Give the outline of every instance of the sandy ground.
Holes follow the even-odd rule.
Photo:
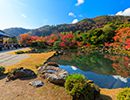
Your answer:
[[[123,89],[119,88],[116,88],[118,89],[101,89],[101,94],[102,94],[104,98],[101,100],[118,100],[116,98],[118,93]]]
[[[44,82],[44,86],[39,88],[36,88],[29,85],[29,81],[30,82],[33,80],[37,80],[38,78],[35,79],[23,80],[18,79],[14,81],[6,82],[6,79],[5,78],[0,80],[0,100],[71,100],[71,96],[67,95],[63,87],[60,87],[47,82],[45,81],[47,80],[41,80]]]
[[[19,79],[13,81],[7,82],[6,83],[6,78],[4,77],[0,77],[0,100],[72,100],[72,97],[67,94],[64,87],[58,86],[48,82],[47,81],[40,78],[32,79],[21,80]],[[116,100],[116,94],[122,89],[101,89],[101,97],[95,100]],[[34,80],[42,80],[44,82],[44,86],[37,88],[33,87],[29,85],[29,81],[30,82]]]
[[[29,82],[39,79],[40,78],[32,79],[28,79],[22,80],[18,79],[14,81],[6,82],[6,76],[4,77],[5,76],[1,77],[0,78],[0,100],[70,100],[72,99],[65,91],[64,87],[57,86],[53,84],[46,82],[46,80],[40,79],[41,80],[45,83],[43,87],[37,88],[33,87],[29,85]],[[30,58],[30,55],[26,54],[22,54],[18,55],[11,54],[11,52],[15,52],[18,50],[10,50],[12,51],[8,51],[0,52],[0,66],[10,66],[16,64],[22,60],[28,58]],[[41,57],[38,55],[44,56],[41,58],[39,58],[45,60],[43,59],[50,57],[48,56],[54,53],[47,53],[45,54],[35,54],[34,57],[39,56],[37,57]],[[24,49],[17,49],[20,50],[26,50]]]
[[[24,50],[25,48],[21,49],[13,50],[8,51],[4,51],[0,52],[0,66],[10,66],[15,64],[21,61],[22,60],[23,60],[29,57],[29,55],[25,54],[17,55],[13,55],[9,53],[11,52],[15,52],[19,50]]]
[[[3,53],[5,54],[0,55],[0,66],[10,66],[15,64],[21,61],[22,60],[23,60],[29,57],[30,56],[26,54],[18,55],[14,55]]]

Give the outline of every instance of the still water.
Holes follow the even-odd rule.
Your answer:
[[[61,65],[59,66],[63,69],[67,70],[70,74],[75,73],[79,73],[85,75],[87,79],[93,80],[96,84],[103,88],[115,88],[130,87],[130,58],[126,56],[113,55],[107,54],[103,54],[96,52],[88,54],[84,54],[76,52],[67,52],[63,55],[59,55],[54,57],[48,60],[51,61],[56,62]]]

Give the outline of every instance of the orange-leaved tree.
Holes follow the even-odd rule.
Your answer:
[[[30,35],[25,33],[26,34],[21,34],[20,37],[20,44],[23,45],[29,45],[31,40],[31,36]]]
[[[123,28],[116,31],[116,35],[113,37],[114,41],[115,42],[111,45],[114,47],[117,47],[123,49],[129,50],[130,48],[130,29],[128,26],[127,28]]]

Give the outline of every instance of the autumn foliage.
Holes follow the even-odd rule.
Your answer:
[[[39,47],[40,46],[44,44],[44,46],[48,47],[63,48],[65,49],[70,48],[74,48],[83,46],[83,45],[86,46],[90,46],[90,44],[86,44],[84,45],[83,42],[83,41],[76,40],[76,37],[80,37],[79,35],[75,35],[71,32],[67,33],[62,33],[56,34],[52,34],[48,36],[41,37],[37,36],[31,36],[28,34],[24,34],[20,35],[20,43],[21,45],[25,45],[26,44],[27,46],[31,46],[32,44],[34,45],[38,45],[39,43]]]
[[[130,28],[126,27],[128,28],[123,28],[116,31],[116,35],[113,37],[114,41],[114,43],[112,43],[113,48],[114,47],[117,47],[123,49],[129,50],[130,48]]]
[[[21,34],[20,37],[20,44],[25,45],[25,44],[29,44],[31,36],[28,34]]]
[[[45,47],[45,48],[49,47],[56,48],[61,48],[65,49],[81,47],[84,46],[84,47],[88,47],[92,45],[97,45],[97,46],[102,43],[105,47],[109,47],[118,48],[125,50],[130,50],[130,28],[126,27],[128,28],[123,28],[118,30],[114,32],[115,35],[112,35],[112,43],[110,40],[109,33],[108,31],[103,31],[105,32],[99,30],[94,30],[88,33],[83,33],[77,34],[70,32],[64,33],[52,34],[48,36],[41,37],[37,36],[31,36],[28,34],[24,34],[20,35],[20,43],[23,45],[27,46],[31,46],[36,47],[35,46],[43,48]],[[104,33],[107,32],[107,36],[105,36],[106,34]],[[111,32],[113,31],[109,31]],[[100,37],[99,35],[100,33]],[[113,33],[110,33],[111,34]],[[98,38],[95,38],[96,37]]]

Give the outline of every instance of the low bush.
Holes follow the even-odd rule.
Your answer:
[[[126,88],[121,91],[119,93],[117,96],[117,100],[130,100],[130,88]]]
[[[91,81],[86,79],[85,76],[84,76],[80,74],[73,74],[71,75],[66,78],[65,87],[65,88],[68,94],[69,93],[72,97],[73,95],[73,99],[76,100],[95,100],[96,97],[99,96],[100,92],[99,88]]]
[[[0,75],[3,75],[5,71],[5,68],[2,66],[0,66]]]
[[[35,41],[31,43],[30,47],[40,49],[45,49],[47,46],[45,42],[37,41]]]
[[[22,51],[17,51],[14,53],[19,54],[23,54],[27,52]]]

